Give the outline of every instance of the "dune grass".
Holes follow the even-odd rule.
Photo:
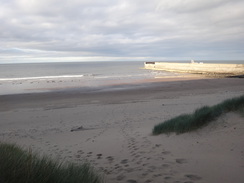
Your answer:
[[[41,157],[35,154],[30,151],[25,151],[18,147],[19,146],[4,143],[0,143],[0,182],[9,183],[98,183],[103,182],[102,177],[93,170],[88,164],[76,165],[69,163],[62,163],[55,161],[51,160],[46,157]]]
[[[205,106],[199,109],[195,110],[195,112],[191,114],[184,114],[168,120],[155,126],[154,125],[153,134],[156,135],[164,133],[169,133],[174,132],[178,134],[187,132],[195,130],[207,125],[207,124],[216,119],[223,114],[227,112],[234,111],[238,111],[242,113],[243,116],[244,106],[244,95],[241,96],[236,98],[229,99],[219,104],[215,105],[211,107]]]

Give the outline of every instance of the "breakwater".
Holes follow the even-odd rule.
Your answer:
[[[216,75],[231,76],[240,76],[244,75],[244,64],[219,64],[201,63],[203,62],[198,63],[192,62],[194,63],[179,63],[161,62],[145,62],[144,64],[144,68],[146,69],[161,70],[173,72],[193,73],[196,74]]]

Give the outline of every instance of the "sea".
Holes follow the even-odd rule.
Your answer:
[[[136,61],[128,62],[130,61],[119,62],[117,61],[111,62],[76,62],[42,63],[0,64],[0,95],[16,94],[25,93],[47,92],[68,90],[87,91],[91,92],[108,89],[124,89],[127,87],[134,87],[136,83],[142,82],[144,80],[163,77],[179,75],[179,74],[169,72],[149,70],[144,69],[144,62]]]

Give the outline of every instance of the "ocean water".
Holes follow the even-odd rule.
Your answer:
[[[76,62],[70,63],[39,63],[17,64],[0,64],[0,95],[10,94],[27,93],[39,92],[56,91],[77,89],[82,90],[86,89],[95,90],[102,87],[104,88],[114,86],[113,89],[117,89],[122,85],[135,83],[142,80],[168,76],[179,75],[179,74],[161,71],[145,70],[143,62]]]

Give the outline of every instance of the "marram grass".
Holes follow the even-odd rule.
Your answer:
[[[15,145],[0,143],[0,182],[9,183],[98,183],[103,182],[102,177],[91,168],[88,164],[76,165],[69,163],[62,163],[55,161],[51,160],[46,157],[41,157],[35,154],[30,151],[25,151]]]
[[[168,120],[155,126],[154,125],[153,134],[156,135],[164,133],[169,133],[174,132],[178,134],[187,132],[195,130],[200,128],[206,125],[212,121],[216,119],[221,115],[227,112],[234,111],[240,111],[243,116],[244,106],[244,95],[241,96],[236,98],[228,99],[221,103],[211,107],[205,106],[199,109],[195,110],[195,112],[191,114],[184,114]]]

